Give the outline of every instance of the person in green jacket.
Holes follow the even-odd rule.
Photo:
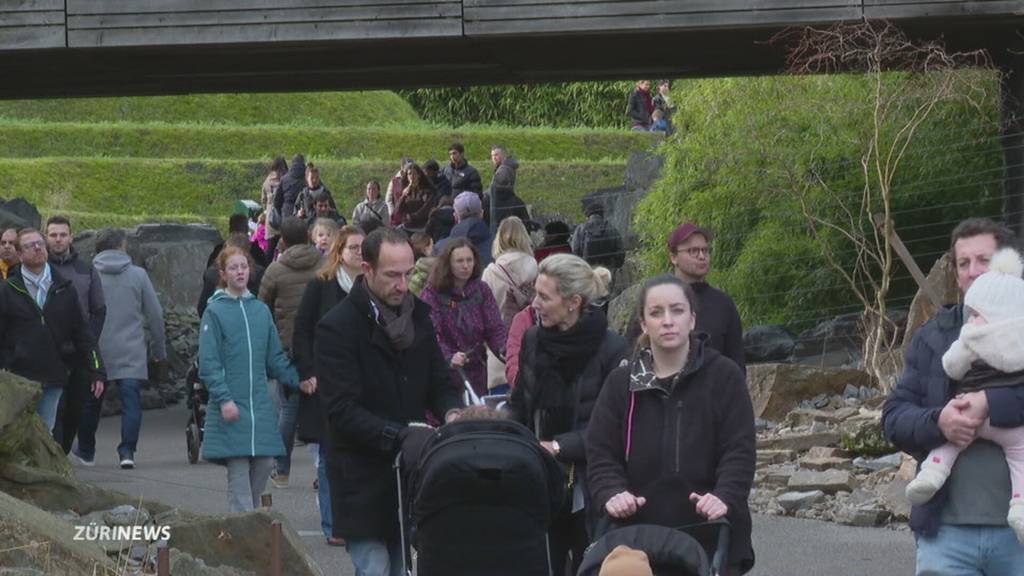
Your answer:
[[[220,287],[210,299],[202,318],[199,348],[200,379],[209,389],[210,399],[205,426],[203,449],[204,459],[227,466],[228,480],[228,506],[230,512],[248,511],[258,507],[276,457],[286,453],[278,428],[276,408],[269,394],[267,378],[268,373],[279,382],[293,388],[298,387],[298,375],[282,348],[269,308],[247,290],[250,265],[249,255],[237,248],[228,247],[219,255]],[[315,390],[302,390],[311,394]]]

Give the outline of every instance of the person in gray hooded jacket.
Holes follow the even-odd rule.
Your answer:
[[[166,342],[162,309],[152,284],[145,270],[132,264],[131,258],[126,252],[126,235],[122,229],[108,228],[98,232],[93,264],[99,275],[104,294],[111,304],[99,340],[99,351],[106,367],[109,382],[117,382],[123,406],[121,426],[121,442],[117,448],[121,469],[134,468],[134,459],[142,417],[140,390],[142,385],[150,376],[148,370],[150,356],[146,341],[146,327],[152,340],[152,357],[159,362],[166,361]],[[95,435],[98,427],[103,398],[90,396],[86,403],[78,433],[78,445],[75,455],[86,466],[95,462]]]

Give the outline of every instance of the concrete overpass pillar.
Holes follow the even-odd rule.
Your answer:
[[[1004,217],[1006,222],[1015,232],[1019,238],[1024,236],[1024,55],[1015,54],[1007,57],[1001,66],[1001,110],[1003,123],[1002,138],[1005,165],[1004,174]]]

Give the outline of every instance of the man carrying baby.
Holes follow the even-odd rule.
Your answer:
[[[912,508],[910,524],[917,541],[917,575],[976,575],[999,576],[1017,574],[1024,563],[1024,548],[1007,522],[1011,492],[1010,474],[1006,456],[1000,446],[978,436],[986,422],[993,428],[1013,428],[1024,425],[1024,387],[988,387],[960,394],[961,384],[950,378],[943,366],[943,356],[959,338],[969,312],[960,304],[942,309],[916,332],[907,350],[905,369],[883,409],[883,425],[888,439],[921,462],[927,460],[929,452],[951,442],[962,449],[945,482],[929,500]],[[951,247],[959,290],[965,294],[977,278],[988,271],[991,259],[998,249],[1013,245],[1013,232],[989,219],[973,218],[961,222],[952,232]]]

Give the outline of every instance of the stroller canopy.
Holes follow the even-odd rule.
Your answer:
[[[634,525],[611,531],[592,545],[585,554],[577,576],[598,576],[604,558],[617,546],[622,545],[643,551],[647,554],[654,574],[658,576],[706,576],[710,574],[710,567],[705,553],[701,545],[690,535],[672,528],[653,525]]]

